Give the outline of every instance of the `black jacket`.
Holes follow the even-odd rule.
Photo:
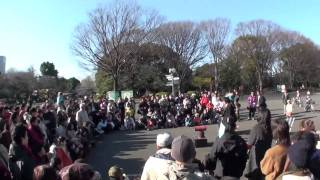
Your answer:
[[[206,156],[204,164],[205,164],[205,168],[211,171],[214,170],[215,177],[221,178],[226,176],[240,178],[242,175],[246,165],[247,157],[247,147],[246,143],[243,138],[235,133],[230,133],[226,132],[220,139],[217,139],[212,148],[211,153]]]

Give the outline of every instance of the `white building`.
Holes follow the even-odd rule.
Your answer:
[[[4,56],[0,56],[0,75],[5,73],[5,72],[6,68],[5,70],[6,62],[6,57]]]

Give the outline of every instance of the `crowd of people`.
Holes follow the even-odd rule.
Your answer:
[[[290,141],[289,132],[289,124],[285,121],[273,121],[275,128],[271,126],[271,116],[266,104],[266,98],[258,91],[255,96],[253,91],[248,98],[249,119],[256,118],[257,124],[251,131],[249,140],[246,141],[234,131],[237,127],[236,122],[240,120],[240,97],[238,91],[233,91],[222,97],[217,93],[203,92],[197,94],[173,96],[151,96],[143,97],[137,105],[133,98],[119,99],[115,101],[104,98],[95,99],[91,97],[75,98],[64,97],[61,92],[57,94],[56,102],[33,103],[17,105],[0,104],[0,179],[44,179],[49,180],[66,179],[70,180],[83,179],[101,179],[101,175],[88,164],[84,160],[95,143],[96,138],[111,131],[144,129],[151,130],[158,128],[173,128],[181,126],[195,126],[215,123],[219,124],[219,135],[214,144],[211,151],[202,161],[195,159],[196,151],[193,141],[184,135],[174,138],[168,133],[157,135],[157,145],[158,151],[148,159],[144,168],[141,179],[224,179],[228,178],[239,179],[243,174],[250,179],[274,179],[278,177],[305,176],[319,178],[319,165],[320,155],[315,146],[318,138],[315,134],[315,128],[312,121],[304,121],[299,132],[294,140]],[[122,169],[114,165],[108,172],[108,176],[112,179],[124,179]],[[276,139],[276,145],[271,148],[272,139]],[[296,154],[303,154],[303,158]],[[300,151],[309,152],[304,154]]]
[[[320,178],[320,150],[316,148],[318,137],[315,132],[313,121],[309,120],[302,120],[299,131],[290,138],[288,122],[282,120],[271,120],[270,113],[267,109],[258,110],[257,124],[252,129],[248,141],[246,141],[235,131],[235,127],[231,124],[226,126],[224,135],[220,138],[216,139],[211,150],[203,159],[203,161],[196,159],[196,150],[192,139],[183,135],[174,138],[170,133],[166,133],[158,134],[156,142],[157,151],[149,157],[145,164],[141,178],[142,180],[163,179],[178,180],[176,179],[197,180],[218,179],[237,180],[244,176],[248,179],[257,180],[263,179],[270,180],[311,180]]]

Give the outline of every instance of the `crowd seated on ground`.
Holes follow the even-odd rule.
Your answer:
[[[183,135],[174,138],[168,133],[158,134],[156,142],[157,152],[150,156],[145,165],[140,179],[238,179],[243,176],[249,179],[291,179],[295,178],[312,179],[320,179],[319,165],[320,155],[315,143],[320,139],[316,134],[316,128],[312,120],[303,120],[299,131],[290,142],[288,123],[284,120],[274,120],[271,124],[271,116],[265,100],[258,104],[257,115],[257,125],[251,130],[249,140],[245,141],[236,132],[236,122],[240,120],[238,115],[239,101],[239,96],[237,92],[231,93],[228,97],[220,98],[217,93],[203,92],[199,94],[172,96],[150,96],[142,98],[136,108],[135,99],[121,99],[114,101],[103,98],[96,100],[86,97],[77,99],[65,98],[59,92],[56,102],[47,101],[41,104],[27,104],[11,105],[1,104],[0,109],[0,179],[64,179],[68,180],[85,179],[101,179],[101,175],[84,161],[98,137],[116,130],[125,130],[132,131],[138,129],[175,128],[181,126],[187,127],[218,123],[220,127],[219,134],[213,145],[212,149],[202,160],[196,159],[196,151],[194,143],[190,138]],[[124,172],[120,167],[115,166],[110,168],[108,175],[112,179],[122,179]],[[273,139],[276,144],[272,146]]]

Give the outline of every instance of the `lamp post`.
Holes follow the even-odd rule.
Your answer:
[[[175,68],[171,68],[170,67],[169,72],[171,75],[172,81],[171,79],[172,83],[172,95],[174,96],[175,95],[174,88],[174,73],[176,73],[176,69]]]

